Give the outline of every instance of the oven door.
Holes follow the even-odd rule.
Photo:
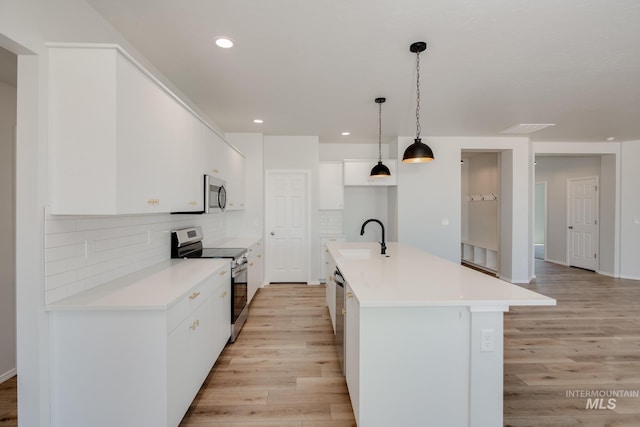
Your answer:
[[[226,206],[226,195],[225,182],[209,175],[204,175],[204,203],[205,213],[216,213],[223,212]]]
[[[233,269],[232,276],[232,284],[231,289],[233,306],[232,307],[232,316],[231,323],[235,324],[245,308],[247,304],[248,296],[248,272],[247,263],[245,263]]]

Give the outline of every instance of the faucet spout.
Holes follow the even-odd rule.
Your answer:
[[[362,224],[360,234],[361,236],[364,235],[365,230],[365,226],[370,222],[375,222],[379,224],[381,228],[382,234],[382,239],[380,243],[381,247],[381,254],[384,255],[386,254],[385,232],[385,228],[383,224],[380,220],[376,219],[368,219]]]

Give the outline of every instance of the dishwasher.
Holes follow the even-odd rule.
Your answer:
[[[335,313],[336,321],[336,327],[335,340],[337,355],[341,369],[344,376],[345,370],[345,347],[344,343],[345,321],[345,280],[337,266],[333,274],[336,287],[336,303],[335,305],[336,309]]]

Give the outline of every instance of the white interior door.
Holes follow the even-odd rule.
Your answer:
[[[596,271],[599,244],[598,215],[599,206],[598,187],[598,177],[589,177],[591,178],[568,179],[569,196],[568,213],[568,237],[569,265]]]
[[[267,171],[267,216],[266,220],[267,242],[267,273],[269,282],[308,282],[309,274],[309,171]]]

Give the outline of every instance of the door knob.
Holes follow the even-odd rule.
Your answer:
[[[273,232],[271,232],[270,235],[273,236],[276,234]]]

